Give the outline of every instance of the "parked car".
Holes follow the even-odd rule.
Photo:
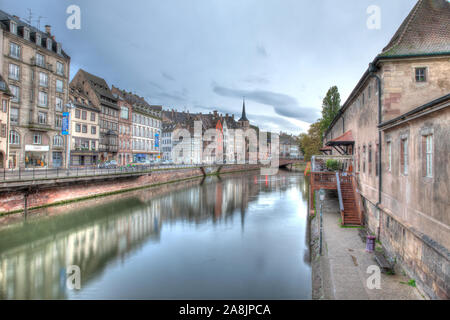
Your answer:
[[[106,168],[108,169],[113,168],[117,168],[118,165],[116,160],[110,160],[103,162],[98,165],[98,168]]]

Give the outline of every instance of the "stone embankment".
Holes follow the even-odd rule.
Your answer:
[[[53,185],[42,187],[30,187],[27,191],[22,188],[16,190],[12,189],[0,193],[0,216],[23,212],[26,201],[28,211],[49,206],[90,199],[97,197],[104,196],[166,184],[169,183],[203,177],[205,173],[199,168],[182,168],[184,169],[164,170],[157,170],[143,175],[127,177],[123,175],[119,175],[103,180],[96,181],[86,178],[66,183],[59,181]],[[221,167],[220,174],[222,174],[260,169],[260,165],[230,165]],[[215,175],[218,168],[207,172],[208,175]]]

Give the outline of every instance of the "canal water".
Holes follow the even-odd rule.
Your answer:
[[[301,173],[281,172],[274,176],[260,176],[258,170],[251,173],[195,180],[153,188],[42,210],[26,221],[0,228],[0,299],[311,299],[311,280],[307,233],[307,183]],[[72,288],[76,281],[71,266],[79,266],[81,289]]]

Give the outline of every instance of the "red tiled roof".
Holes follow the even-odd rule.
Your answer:
[[[353,144],[354,142],[354,140],[351,129],[339,137],[329,141],[325,144],[328,146],[339,145],[346,145]]]

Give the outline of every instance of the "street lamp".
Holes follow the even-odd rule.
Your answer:
[[[322,250],[323,226],[323,213],[322,215],[323,209],[323,202],[325,198],[325,191],[324,189],[320,189],[319,191],[320,207],[320,255],[322,255]]]

